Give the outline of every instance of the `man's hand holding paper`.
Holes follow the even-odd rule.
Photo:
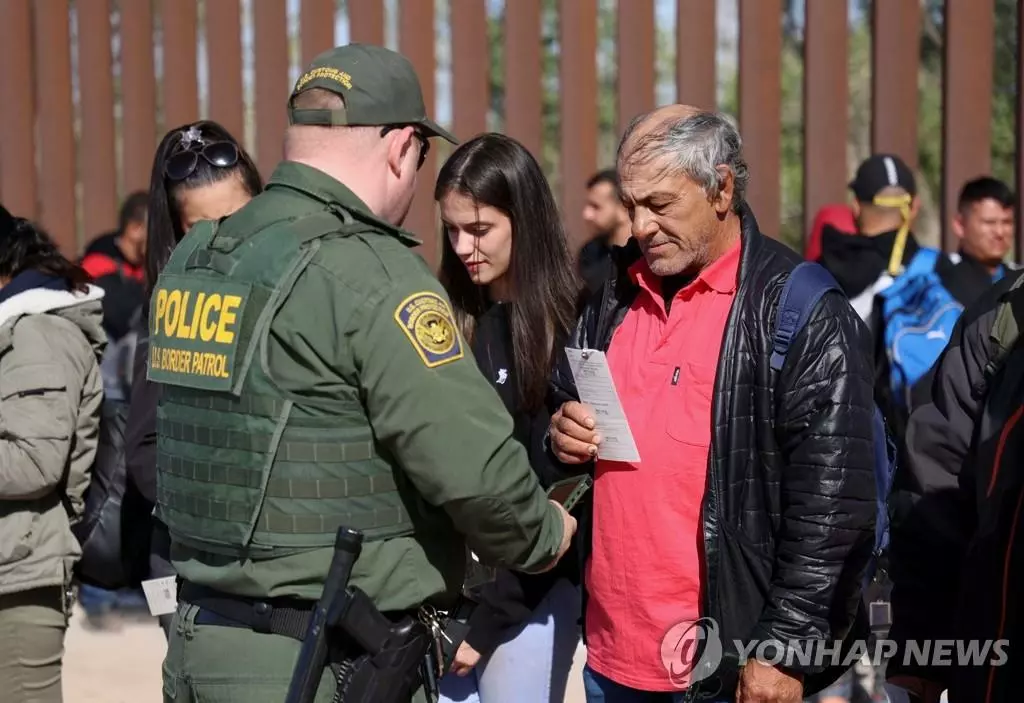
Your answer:
[[[563,463],[578,464],[598,457],[612,461],[638,462],[640,458],[610,372],[605,355],[601,351],[565,349],[580,398],[583,402],[569,402],[564,404],[552,419],[550,437],[555,454]]]
[[[565,464],[577,464],[584,463],[596,457],[601,439],[600,434],[596,431],[593,409],[579,402],[571,401],[562,405],[552,418],[550,429],[551,446],[556,457]]]

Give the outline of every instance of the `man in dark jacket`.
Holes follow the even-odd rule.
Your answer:
[[[960,191],[956,215],[952,222],[953,231],[960,243],[958,251],[940,259],[935,270],[945,286],[962,306],[967,307],[976,301],[1006,275],[1009,268],[1004,260],[1013,243],[1015,197],[1009,187],[1000,180],[985,175],[967,182]],[[936,367],[934,367],[913,386],[911,408],[919,407],[930,401]]]
[[[587,288],[588,294],[592,294],[600,288],[614,266],[614,252],[627,244],[631,235],[629,218],[623,205],[621,187],[617,172],[613,169],[599,171],[587,182],[587,198],[582,217],[592,229],[592,238],[582,249],[579,256],[579,266],[580,274]]]
[[[141,191],[132,194],[124,202],[120,211],[117,231],[97,237],[86,248],[81,264],[97,285],[105,291],[104,304],[104,326],[109,338],[115,342],[130,332],[136,314],[145,302],[144,283],[144,262],[147,228],[148,194]]]
[[[583,468],[595,474],[594,490],[579,527],[585,587],[584,623],[588,657],[584,680],[591,700],[650,700],[648,692],[663,692],[665,700],[679,700],[679,690],[736,701],[796,703],[836,679],[842,671],[820,661],[773,663],[767,649],[739,652],[735,643],[849,642],[862,621],[861,584],[873,542],[875,494],[871,453],[872,371],[868,333],[847,300],[833,293],[822,298],[804,331],[795,337],[781,373],[771,370],[772,332],[781,289],[800,257],[779,243],[763,236],[744,198],[748,177],[738,132],[724,117],[675,105],[639,118],[628,129],[619,148],[619,170],[634,235],[621,269],[585,307],[570,347],[603,351],[641,460],[626,462],[601,459],[602,417],[580,401],[566,354],[554,379],[560,404],[549,429],[552,452],[576,474]],[[713,677],[703,670],[679,671],[673,659],[679,640],[696,626],[722,644],[723,659]]]
[[[891,283],[890,264],[897,268],[908,264],[921,247],[912,231],[920,207],[914,174],[899,156],[891,154],[875,154],[861,164],[849,186],[854,196],[854,213],[858,232],[852,236],[827,225],[822,232],[822,250],[819,261],[838,281],[863,320],[871,325],[876,295]],[[900,245],[900,228],[906,224],[909,230],[904,243]],[[901,198],[907,198],[906,211],[894,204]]]
[[[1022,272],[1013,271],[964,312],[937,366],[931,400],[912,413],[907,432],[908,461],[897,475],[896,491],[891,501],[894,513],[891,548],[893,625],[889,636],[901,645],[887,666],[888,679],[920,694],[924,703],[937,703],[941,690],[948,688],[950,702],[1015,703],[1024,699],[1024,683],[1019,676],[1021,656],[1014,646],[1024,634],[1024,612],[1018,595],[1024,587],[1024,552],[1021,534],[1024,474],[1020,469],[1024,455],[1024,343],[1008,344],[1005,334],[999,334],[1010,353],[999,364],[987,369],[997,357],[993,335],[1002,303],[1007,303],[1011,326],[1019,327],[1024,317],[1024,288],[1011,288]],[[953,665],[937,666],[937,661],[921,661],[907,649],[908,641],[936,643],[940,640],[959,641],[980,640],[978,652],[989,642],[981,659],[972,663],[957,661],[958,644],[953,649]],[[1009,640],[1008,661],[994,645],[997,640]]]
[[[886,345],[886,326],[879,295],[893,285],[922,249],[913,232],[913,227],[920,205],[914,173],[896,154],[875,154],[861,164],[849,186],[854,195],[854,211],[858,232],[852,236],[826,227],[822,236],[822,253],[819,261],[839,282],[858,314],[867,324],[872,336],[875,377],[875,396],[894,437],[904,437],[909,408],[903,392],[894,392],[892,388],[893,370],[893,350]],[[940,284],[949,291],[952,264],[940,253],[935,268]]]

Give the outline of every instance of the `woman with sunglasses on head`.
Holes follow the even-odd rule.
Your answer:
[[[196,222],[222,218],[238,210],[263,189],[262,179],[252,159],[226,129],[213,121],[202,121],[174,129],[167,133],[159,145],[153,165],[149,195],[146,273],[148,300],[154,284],[176,245]],[[139,528],[123,531],[127,561],[133,565],[135,579],[158,578],[175,574],[169,561],[169,537],[165,528],[151,516],[156,499],[156,417],[159,388],[147,380],[148,332],[142,330],[136,349],[130,409],[125,437],[127,470],[130,478],[123,509],[130,524]],[[166,633],[172,616],[166,615],[159,619]],[[143,308],[145,326],[148,330],[148,305]]]
[[[445,232],[440,276],[449,294],[461,332],[471,344],[477,363],[503,400],[514,421],[514,436],[528,450],[535,473],[546,488],[556,477],[541,443],[551,417],[546,407],[546,395],[555,352],[564,341],[575,318],[575,305],[580,288],[552,192],[535,158],[520,143],[500,134],[484,134],[459,146],[441,169],[435,191]],[[580,607],[578,564],[570,553],[550,572],[533,576],[499,569],[495,580],[473,590],[472,599],[478,603],[469,621],[469,634],[457,653],[453,669],[441,681],[442,700],[456,703],[561,702],[579,638],[578,622]]]

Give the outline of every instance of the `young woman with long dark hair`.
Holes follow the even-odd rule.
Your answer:
[[[150,296],[157,278],[177,244],[197,221],[219,219],[238,210],[263,189],[262,179],[253,161],[236,139],[223,126],[211,121],[203,121],[171,129],[160,143],[154,160],[149,193],[146,274],[147,300]],[[141,578],[156,578],[174,574],[168,559],[169,537],[165,528],[150,516],[156,500],[156,414],[159,397],[158,387],[147,380],[148,332],[142,332],[136,349],[130,409],[125,439],[127,468],[130,478],[124,509],[141,528],[125,533],[125,539],[136,539],[135,544],[125,547],[136,556],[131,561],[142,571]],[[161,624],[166,631],[170,623],[170,616],[161,616]],[[148,329],[148,309],[144,307],[144,320]],[[146,527],[152,523],[152,532]]]
[[[500,134],[484,134],[459,146],[441,169],[435,191],[445,231],[440,277],[449,294],[460,331],[469,342],[482,372],[489,378],[515,421],[515,437],[525,446],[542,486],[555,479],[541,442],[551,417],[545,402],[555,351],[564,341],[574,321],[579,284],[558,210],[546,179],[534,157],[519,142]],[[577,622],[580,608],[576,559],[570,553],[550,572],[534,576],[499,570],[494,581],[476,590],[477,607],[471,619],[469,635],[458,653],[452,671],[441,680],[442,701],[497,703],[508,701],[562,701],[579,635]]]
[[[15,218],[0,206],[0,484],[0,657],[0,688],[3,700],[12,703],[59,703],[62,699],[61,675],[64,640],[70,608],[70,577],[83,551],[71,528],[84,514],[85,495],[97,449],[103,391],[99,362],[107,342],[103,329],[102,290],[87,283],[89,275],[66,259],[46,234],[25,219]]]

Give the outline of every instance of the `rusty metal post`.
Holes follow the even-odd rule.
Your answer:
[[[209,85],[208,117],[226,128],[239,143],[244,143],[244,108],[242,84],[242,68],[241,17],[239,0],[215,0],[205,2],[205,24]],[[256,12],[263,2],[258,2],[253,4]],[[259,50],[255,54],[259,62]]]
[[[413,64],[419,77],[427,112],[431,117],[436,119],[434,0],[400,0],[399,38],[401,51]],[[418,176],[417,191],[405,226],[422,241],[421,254],[432,269],[436,269],[440,259],[438,225],[433,198],[433,190],[436,178],[436,148],[432,148]]]
[[[920,43],[920,0],[888,0],[884,2],[874,2],[872,6],[872,119],[871,140],[873,153],[893,153],[901,157],[914,170],[918,165],[917,142],[918,86]]]
[[[560,0],[560,50],[561,157],[560,162],[562,212],[569,240],[576,251],[586,239],[587,229],[581,214],[586,200],[585,186],[587,179],[597,170],[598,99],[596,56],[597,40],[597,0]]]
[[[265,179],[281,160],[284,134],[287,125],[287,114],[286,105],[290,89],[288,72],[289,68],[286,0],[262,0],[254,4],[256,89],[256,156],[257,164]]]
[[[84,236],[87,241],[113,228],[117,217],[117,173],[115,159],[115,129],[111,37],[111,0],[77,0],[81,121],[80,155],[81,161],[79,172],[82,189],[83,221]]]
[[[778,237],[780,224],[781,196],[780,182],[781,144],[781,87],[782,9],[781,0],[740,0],[739,99],[739,116],[751,178],[748,199],[762,231],[769,236]]]
[[[303,67],[307,66],[317,55],[335,46],[335,0],[302,0],[300,17],[301,61]]]
[[[199,112],[197,80],[197,62],[196,57],[198,14],[196,0],[162,0],[163,88],[163,131],[185,123],[197,121]]]
[[[808,3],[807,8],[804,53],[804,237],[809,232],[817,211],[825,204],[846,201],[848,98],[847,52],[848,37],[847,1],[834,0],[829,3]]]
[[[14,215],[34,219],[37,215],[37,186],[34,127],[35,123],[35,108],[33,74],[31,10],[29,0],[6,0],[3,20],[0,24],[0,201]]]
[[[715,110],[717,105],[716,84],[716,53],[717,47],[716,0],[677,0],[676,65],[677,102],[691,105],[708,110]]]
[[[350,27],[350,34],[353,42],[357,42],[380,45],[384,45],[384,0],[348,0],[348,7]]]
[[[518,0],[505,4],[504,54],[505,92],[504,96],[505,132],[520,141],[539,161],[542,157],[543,135],[543,89],[542,68],[543,56],[541,10],[541,0]]]
[[[617,131],[620,136],[633,118],[654,108],[655,104],[656,42],[654,4],[653,0],[632,0],[628,3],[620,1],[618,5],[618,73],[617,77],[618,109]]]
[[[957,249],[957,239],[949,223],[955,213],[959,191],[966,180],[989,173],[991,166],[991,136],[994,10],[993,0],[947,0],[945,10],[945,56],[943,82],[943,138],[941,231],[944,250]]]
[[[59,11],[37,11],[34,17],[36,56],[36,92],[39,117],[41,206],[39,218],[42,226],[53,238],[66,257],[74,258],[78,252],[75,186],[76,168],[71,75],[70,35],[68,6],[65,1]]]
[[[119,4],[120,12],[121,80],[123,155],[123,180],[124,192],[148,189],[156,144],[156,103],[153,51],[153,18],[150,0],[127,1],[121,0]]]
[[[484,0],[451,0],[450,11],[452,34],[452,101],[454,134],[461,142],[487,130],[489,100],[489,76],[490,64],[488,34],[488,22]]]

